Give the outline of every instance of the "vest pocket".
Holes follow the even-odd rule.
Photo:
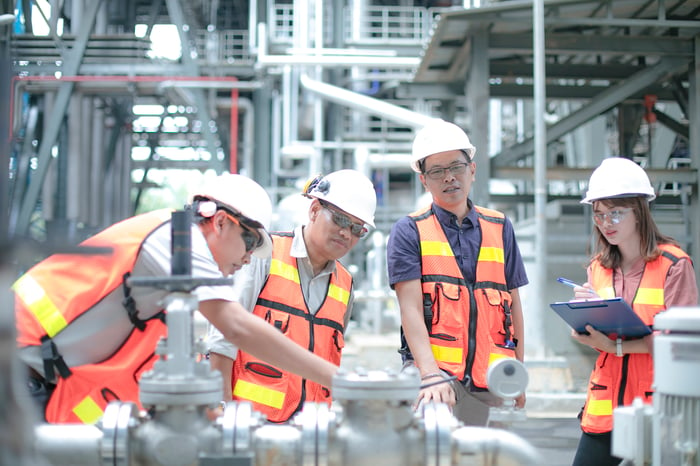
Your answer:
[[[515,349],[513,330],[512,314],[511,313],[512,297],[509,292],[488,288],[484,288],[482,292],[488,306],[496,312],[488,312],[489,322],[490,336],[494,344],[500,348],[511,349]]]
[[[344,338],[343,333],[337,330],[334,330],[333,335],[333,341],[335,348],[338,352],[342,351],[345,345],[344,342]]]
[[[432,324],[436,325],[440,322],[442,317],[441,312],[444,309],[453,309],[454,303],[459,301],[461,296],[461,291],[458,285],[447,283],[436,283],[435,286],[432,299],[433,304],[432,309]],[[461,323],[462,316],[457,315],[448,315],[444,317],[450,321],[457,319],[461,322],[456,322],[454,326],[458,327]]]
[[[286,334],[289,328],[290,314],[272,309],[268,309],[265,315],[265,320],[283,333]]]
[[[248,362],[245,366],[246,370],[262,376],[273,378],[281,378],[283,374],[281,371],[274,367],[260,362]]]

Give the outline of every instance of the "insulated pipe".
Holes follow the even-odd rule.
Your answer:
[[[416,128],[424,126],[435,118],[392,104],[380,100],[312,79],[307,76],[302,74],[300,77],[300,83],[307,90],[323,97],[327,100],[336,103],[361,111],[373,114],[401,124]]]
[[[478,427],[462,427],[452,432],[452,438],[456,445],[455,457],[465,459],[457,464],[464,465],[488,465],[513,466],[540,465],[542,459],[533,446],[512,432],[498,429],[489,429]]]
[[[69,424],[64,425],[42,424],[35,427],[34,434],[37,440],[35,444],[37,454],[48,459],[51,464],[82,466],[93,466],[102,464],[101,451],[101,446],[105,439],[103,433],[97,426],[91,425]]]

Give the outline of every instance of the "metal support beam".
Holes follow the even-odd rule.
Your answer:
[[[56,97],[51,115],[44,119],[47,123],[38,152],[38,163],[22,203],[15,231],[16,235],[24,235],[28,230],[32,214],[34,210],[52,158],[51,153],[58,136],[73,90],[74,82],[66,82],[61,85]],[[98,11],[104,0],[95,0],[89,2],[79,31],[71,49],[67,50],[63,70],[64,75],[72,76],[76,75],[80,67],[90,34],[94,26]]]
[[[528,313],[538,325],[529,328],[527,349],[529,353],[539,359],[546,357],[546,344],[544,324],[546,320],[544,313],[546,306],[543,298],[546,294],[546,286],[548,270],[546,259],[548,255],[546,206],[547,200],[547,151],[546,136],[547,132],[546,123],[544,119],[546,114],[545,34],[544,29],[544,0],[533,0],[533,33],[532,44],[534,57],[533,64],[534,86],[534,185],[535,247],[534,272],[533,282],[534,292],[531,299],[534,304]]]
[[[603,91],[586,106],[564,118],[547,129],[547,145],[564,135],[610,109],[628,97],[663,79],[668,76],[678,73],[688,66],[688,62],[685,58],[673,57],[664,57],[656,65],[638,73],[628,79],[613,86]],[[534,145],[533,139],[528,139],[522,143],[512,146],[493,158],[491,163],[500,166],[514,165],[520,158],[533,153]]]
[[[464,92],[469,122],[466,130],[472,142],[477,149],[476,154],[478,173],[477,178],[471,189],[470,197],[476,204],[485,205],[489,202],[489,182],[490,178],[489,149],[489,115],[490,107],[489,80],[488,33],[486,29],[474,32],[471,42],[471,62]]]
[[[689,88],[688,92],[689,98],[688,107],[689,129],[689,152],[691,159],[691,167],[696,170],[695,187],[689,196],[690,247],[687,252],[690,254],[695,264],[700,263],[700,220],[697,215],[699,199],[697,186],[700,181],[700,176],[697,171],[700,166],[700,34],[694,38],[695,57],[689,70]],[[700,267],[695,267],[696,279],[700,281]]]
[[[548,34],[545,41],[548,54],[584,54],[607,55],[636,55],[676,56],[692,57],[693,51],[692,41],[681,37],[662,37],[616,36],[613,41],[609,36],[597,35],[565,34]],[[490,34],[490,48],[496,53],[507,53],[530,54],[533,39],[531,33],[521,34]]]
[[[180,0],[166,0],[166,3],[169,15],[173,23],[177,28],[181,44],[181,60],[185,75],[195,77],[200,76],[200,70],[196,60],[196,53],[192,47],[189,35],[189,27],[186,21],[182,6]],[[197,109],[197,113],[202,124],[202,134],[206,141],[208,149],[211,155],[212,164],[219,164],[219,172],[225,171],[226,167],[223,161],[218,160],[217,154],[218,150],[217,140],[211,130],[210,123],[214,120],[210,114],[205,94],[202,88],[187,89],[191,94]],[[229,135],[233,140],[238,135]],[[225,128],[218,128],[219,132]]]
[[[672,131],[687,141],[689,137],[689,130],[687,125],[683,123],[678,121],[665,113],[655,108],[653,111],[658,121]]]

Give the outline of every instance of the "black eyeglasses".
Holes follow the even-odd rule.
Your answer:
[[[322,207],[331,213],[334,224],[342,229],[350,229],[351,234],[359,238],[363,238],[367,235],[369,231],[365,223],[355,223],[346,215],[339,212],[332,208],[326,202],[319,201]]]
[[[424,175],[431,179],[436,180],[443,179],[448,171],[452,175],[460,175],[464,174],[469,163],[456,163],[444,168],[440,167],[433,168],[425,172],[424,171]]]
[[[258,232],[251,227],[242,222],[241,219],[238,218],[225,211],[227,217],[234,223],[240,226],[242,231],[241,236],[244,242],[245,246],[245,251],[250,252],[260,247],[264,244],[264,238]]]

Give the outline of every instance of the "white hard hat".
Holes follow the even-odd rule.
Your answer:
[[[235,214],[239,214],[246,218],[246,222],[255,227],[264,240],[263,244],[252,253],[257,257],[264,258],[270,257],[272,250],[272,241],[266,229],[270,227],[272,215],[272,204],[269,196],[262,186],[253,180],[242,175],[225,173],[213,179],[209,179],[200,186],[192,191],[190,198],[190,202],[199,197],[214,201],[220,206]]]
[[[337,207],[343,211],[361,220],[374,228],[374,216],[376,208],[376,194],[373,184],[365,175],[358,171],[349,169],[343,169],[324,176],[319,176],[310,181],[304,189],[304,195],[323,200]]]
[[[632,160],[622,157],[612,157],[604,160],[592,173],[588,184],[588,189],[585,197],[580,203],[591,204],[597,200],[611,198],[631,197],[640,196],[645,197],[650,203],[656,196],[645,170]]]
[[[412,149],[411,168],[416,172],[421,173],[419,162],[425,158],[431,155],[443,152],[457,150],[462,150],[466,151],[470,161],[473,160],[476,150],[474,146],[470,141],[466,133],[457,125],[441,119],[437,119],[428,123],[417,132],[413,142]]]

